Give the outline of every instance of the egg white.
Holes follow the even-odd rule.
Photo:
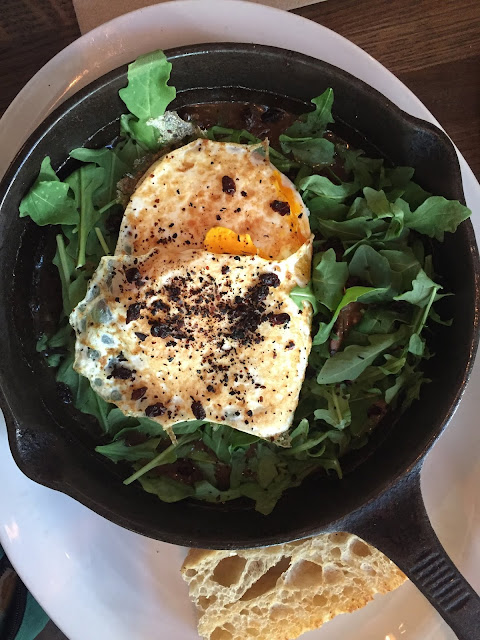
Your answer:
[[[204,238],[210,228],[220,226],[233,230],[237,234],[249,234],[263,257],[283,259],[295,252],[310,236],[308,211],[293,184],[270,163],[263,148],[199,139],[163,156],[151,166],[138,185],[125,211],[115,254],[143,255],[155,247],[162,247],[167,251],[180,251],[203,247]],[[287,203],[292,212],[286,216],[271,207],[275,203]],[[226,188],[224,178],[230,178],[233,188]]]

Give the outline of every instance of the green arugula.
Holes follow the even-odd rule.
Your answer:
[[[433,293],[434,297],[436,293],[441,287],[441,286],[432,281],[426,274],[422,268],[412,282],[412,289],[400,295],[395,296],[394,300],[401,301],[405,301],[420,307],[424,307],[429,304]]]
[[[332,312],[339,305],[343,293],[344,287],[349,275],[349,267],[346,262],[337,261],[335,251],[331,248],[324,252],[320,252],[315,255],[311,280],[315,297],[319,301]]]
[[[405,225],[414,230],[420,233],[436,239],[442,241],[445,232],[455,232],[459,224],[468,218],[471,214],[469,209],[457,201],[451,201],[439,196],[432,196],[428,198],[413,211],[408,213],[405,217]]]
[[[224,142],[231,142],[239,144],[243,144],[260,145],[263,141],[246,130],[240,130],[222,127],[215,124],[207,130],[206,135],[209,140]],[[271,163],[280,171],[285,173],[297,168],[299,168],[299,164],[293,160],[287,157],[269,145],[268,150],[268,156]],[[265,155],[265,150],[263,146],[259,146],[256,150],[260,155]]]
[[[364,347],[355,345],[348,346],[342,351],[335,354],[327,360],[318,375],[316,380],[320,384],[335,384],[340,382],[353,380],[357,379],[360,374],[382,354],[402,337],[403,333],[397,332],[393,334],[369,335],[369,345]]]
[[[322,137],[326,130],[328,125],[334,122],[332,111],[334,97],[332,88],[328,88],[319,96],[310,100],[316,109],[303,115],[293,124],[286,130],[285,134],[292,138],[317,137]]]
[[[349,400],[350,396],[345,389],[338,386],[330,387],[326,385],[319,388],[319,392],[327,401],[327,409],[316,409],[314,412],[315,419],[324,421],[329,425],[337,429],[342,430],[349,426],[352,418]]]
[[[323,137],[328,125],[334,122],[331,111],[333,103],[333,89],[327,89],[323,94],[311,100],[315,107],[314,111],[304,115],[287,129],[279,138],[282,150],[286,153],[291,153],[296,160],[303,164],[313,166],[324,166],[332,164],[334,159],[335,146],[331,141]]]
[[[102,168],[104,172],[102,182],[97,189],[95,193],[95,205],[99,207],[103,207],[109,203],[115,203],[117,196],[117,184],[121,178],[131,170],[133,162],[125,162],[121,152],[122,147],[114,150],[107,148],[100,149],[78,148],[70,152],[70,156],[85,163],[92,163]]]
[[[331,319],[328,323],[320,323],[318,331],[313,340],[313,345],[319,345],[327,341],[335,323],[342,309],[351,303],[360,300],[375,289],[372,287],[354,286],[346,290],[339,303]]]
[[[341,184],[335,184],[327,177],[319,175],[313,175],[307,177],[300,181],[299,186],[301,190],[307,192],[307,197],[308,199],[309,193],[342,203],[350,196],[359,191],[360,185],[355,182],[345,182]]]
[[[242,497],[251,499],[260,513],[269,514],[286,489],[297,486],[315,470],[342,476],[340,460],[347,452],[364,446],[376,424],[374,417],[384,406],[400,412],[418,398],[423,384],[430,382],[421,374],[421,360],[430,356],[424,330],[430,321],[448,325],[450,321],[440,318],[433,305],[441,297],[432,260],[421,234],[442,241],[445,232],[452,232],[471,214],[465,206],[428,193],[413,181],[413,168],[385,166],[383,159],[369,158],[363,152],[332,141],[326,131],[332,122],[333,91],[329,89],[312,101],[314,109],[297,120],[280,137],[280,149],[259,147],[260,140],[249,131],[213,126],[206,132],[196,131],[212,140],[254,145],[281,171],[289,173],[310,211],[310,225],[315,234],[312,279],[306,287],[294,287],[290,296],[300,309],[309,301],[314,311],[313,343],[307,372],[291,430],[281,443],[269,442],[225,425],[194,420],[174,425],[175,443],[155,420],[124,415],[121,410],[101,399],[88,381],[73,370],[75,340],[67,316],[85,294],[88,282],[103,255],[114,251],[117,235],[108,222],[110,214],[121,212],[116,184],[126,175],[134,175],[144,170],[156,152],[173,141],[162,137],[167,121],[185,125],[176,114],[164,111],[176,95],[169,83],[171,65],[160,51],[143,56],[129,66],[128,84],[119,94],[129,111],[121,117],[121,139],[113,148],[72,150],[71,155],[81,166],[61,182],[45,157],[36,180],[20,204],[20,216],[29,216],[37,225],[56,225],[56,252],[53,261],[59,272],[63,304],[58,330],[52,336],[39,335],[37,351],[44,354],[48,365],[57,368],[57,381],[69,387],[75,408],[96,418],[104,434],[96,451],[115,463],[130,462],[134,470],[124,483],[139,482],[143,488],[167,503],[189,498],[217,503]],[[169,472],[179,459],[196,471],[189,480],[173,479]],[[358,302],[354,325],[341,329],[353,302]],[[337,340],[338,350],[331,355],[329,338]]]
[[[318,302],[317,297],[313,290],[312,281],[304,287],[300,287],[298,286],[294,287],[290,293],[290,296],[300,309],[303,310],[303,305],[304,301],[310,303],[312,307],[315,315],[318,311]]]
[[[308,137],[304,138],[294,138],[283,134],[280,138],[282,150],[286,153],[292,152],[295,159],[299,162],[313,166],[324,165],[330,165],[333,161],[335,148],[331,141],[321,137],[317,138]]]
[[[105,175],[104,169],[93,164],[86,164],[71,174],[65,181],[73,192],[76,209],[79,211],[78,234],[78,240],[77,269],[85,265],[86,257],[86,246],[88,235],[97,223],[100,217],[100,214],[94,203],[97,189],[103,184]]]
[[[29,216],[37,225],[42,226],[49,224],[61,224],[74,225],[78,224],[79,215],[75,203],[70,194],[69,185],[58,178],[51,167],[50,158],[46,157],[42,162],[38,177],[25,197],[21,201],[19,209],[21,217]]]
[[[130,113],[121,117],[121,130],[128,135],[146,150],[154,152],[158,150],[162,145],[157,127],[155,125],[155,119],[163,116],[168,105],[176,96],[175,88],[167,84],[169,79],[172,66],[167,60],[165,54],[161,51],[156,51],[140,57],[128,66],[128,85],[119,91],[119,96],[125,104]]]
[[[125,441],[114,441],[110,444],[96,447],[96,451],[107,457],[114,462],[127,461],[134,462],[145,459],[150,460],[155,457],[155,451],[160,440],[157,438],[152,438],[144,443],[132,446],[125,443]]]

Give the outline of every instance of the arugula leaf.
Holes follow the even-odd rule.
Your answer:
[[[358,300],[375,289],[371,287],[365,287],[358,286],[347,289],[338,305],[333,315],[331,320],[328,324],[324,323],[320,323],[318,332],[313,339],[313,344],[316,345],[322,344],[328,340],[330,333],[342,309],[349,304]]]
[[[320,196],[308,197],[304,192],[304,197],[310,212],[310,221],[312,228],[315,226],[315,220],[319,218],[323,220],[331,220],[339,222],[346,219],[349,209],[346,205],[325,196]]]
[[[420,263],[410,248],[406,247],[395,249],[380,249],[379,254],[388,261],[390,267],[392,287],[399,292],[411,288],[412,282],[417,275],[421,267]]]
[[[431,280],[421,268],[412,283],[412,289],[400,295],[394,297],[394,299],[398,301],[405,301],[420,307],[425,307],[432,296],[432,292],[436,293],[442,287]]]
[[[127,416],[118,408],[114,408],[109,411],[107,418],[108,432],[110,434],[116,434],[115,440],[119,439],[119,433],[130,433],[138,430],[138,419]]]
[[[203,437],[203,441],[215,454],[220,461],[229,464],[232,452],[240,447],[245,447],[259,440],[258,437],[238,431],[227,425],[207,424],[204,430]]]
[[[301,180],[299,186],[301,190],[311,192],[318,196],[321,196],[343,203],[345,199],[358,191],[359,187],[357,183],[343,183],[339,185],[334,184],[331,180],[324,176],[316,175],[312,175]]]
[[[411,405],[414,400],[418,400],[420,396],[420,390],[423,384],[432,382],[432,381],[424,376],[422,370],[415,370],[410,367],[406,367],[406,381],[404,384],[404,397],[399,410],[403,412]]]
[[[396,375],[402,370],[406,363],[406,359],[405,355],[396,356],[386,353],[384,355],[385,363],[378,366],[379,370],[386,375]]]
[[[164,502],[171,503],[179,501],[189,497],[195,496],[195,489],[184,483],[178,482],[166,476],[154,477],[142,476],[139,480],[144,490],[148,492],[156,495]]]
[[[367,244],[359,246],[354,253],[348,265],[348,271],[350,275],[358,278],[363,282],[367,283],[374,288],[389,288],[392,282],[390,262],[371,246]]]
[[[119,95],[131,113],[139,119],[145,120],[163,115],[169,103],[175,98],[176,92],[174,87],[168,86],[172,65],[167,59],[163,51],[158,50],[139,57],[128,66],[128,86],[119,90]]]
[[[209,422],[204,420],[190,420],[175,424],[172,428],[176,436],[183,435],[193,433],[199,429],[202,425],[209,424]]]
[[[365,334],[381,334],[392,333],[395,329],[398,321],[404,322],[404,319],[400,313],[387,308],[367,308],[359,324],[357,325],[356,330]]]
[[[153,153],[158,150],[159,146],[157,132],[155,128],[146,124],[145,122],[140,121],[131,114],[122,114],[120,117],[120,131],[122,135],[128,137],[137,143],[144,151]]]
[[[117,182],[127,173],[132,169],[133,163],[128,164],[123,161],[122,156],[116,149],[105,148],[101,149],[77,148],[70,152],[71,157],[86,163],[92,163],[104,169],[103,182],[95,192],[95,200],[94,204],[100,208],[112,201],[115,201],[117,196]]]
[[[324,238],[337,238],[345,242],[355,242],[371,236],[386,230],[386,223],[381,219],[375,219],[364,217],[359,217],[338,222],[334,220],[324,220],[317,217],[312,223],[312,229],[319,232]]]
[[[74,336],[73,329],[68,323],[63,326],[61,326],[53,336],[48,339],[48,348],[55,348],[66,347],[71,341]]]
[[[229,142],[250,144],[256,144],[261,142],[261,140],[246,130],[244,129],[235,129],[214,125],[207,130],[207,138],[211,140],[218,140],[224,142]]]
[[[103,184],[105,173],[104,169],[93,164],[89,164],[83,166],[71,174],[65,181],[72,190],[74,194],[76,207],[80,214],[80,219],[78,225],[78,245],[77,268],[84,266],[86,259],[86,246],[88,235],[98,221],[100,216],[98,210],[94,204],[94,199],[98,188]]]
[[[416,209],[428,199],[432,194],[426,191],[417,184],[412,181],[406,185],[402,198],[408,203],[412,211]]]
[[[399,393],[402,388],[404,388],[408,378],[404,371],[396,377],[394,384],[385,391],[385,402],[390,405],[395,399]]]
[[[312,286],[316,299],[331,311],[337,307],[342,297],[342,293],[349,274],[349,270],[348,265],[344,262],[337,262],[335,251],[331,248],[325,252],[316,254],[314,261],[314,266],[312,274]]]
[[[126,460],[131,462],[148,459],[152,459],[155,455],[158,444],[160,440],[158,439],[152,439],[142,444],[131,446],[126,444],[125,441],[115,441],[109,444],[95,447],[95,451],[107,457],[114,462],[118,462]]]
[[[38,339],[36,345],[36,351],[40,353],[46,350],[48,343],[48,338],[45,334],[41,334],[41,335]]]
[[[346,347],[343,351],[338,352],[328,359],[317,376],[317,382],[320,384],[334,384],[349,380],[354,380],[385,351],[399,340],[403,335],[399,332],[391,334],[375,335],[369,336],[370,345],[366,347],[354,345]]]
[[[57,249],[54,257],[52,263],[57,267],[61,283],[63,308],[64,315],[68,318],[73,308],[70,298],[69,289],[70,291],[71,276],[75,269],[75,261],[68,255],[65,246],[63,234],[57,234],[56,237]]]
[[[129,173],[136,169],[140,165],[149,161],[148,153],[146,156],[145,150],[134,140],[130,137],[127,137],[126,139],[115,146],[114,150],[119,160],[129,168]]]
[[[107,403],[97,394],[93,390],[88,379],[78,374],[73,368],[74,355],[70,354],[60,365],[57,374],[57,381],[66,384],[71,390],[73,397],[74,406],[81,411],[96,417],[105,433],[109,431],[108,427],[107,416],[112,406]]]
[[[77,408],[84,413],[92,415],[96,417],[104,432],[108,433],[107,415],[111,408],[111,406],[93,390],[88,379],[82,376],[79,376],[79,383],[76,397],[74,401]]]
[[[333,90],[329,88],[324,91],[321,95],[311,100],[315,107],[314,111],[307,113],[302,116],[285,131],[286,135],[292,138],[318,137],[323,136],[328,125],[334,122],[331,112],[334,98],[333,94]]]
[[[236,489],[230,489],[225,491],[221,491],[211,483],[205,480],[195,484],[195,491],[194,496],[196,499],[205,501],[219,503],[234,499],[241,497],[243,493],[240,487]],[[258,484],[254,484],[255,490],[260,492],[261,490]],[[255,493],[253,490],[251,498],[255,500]],[[242,485],[242,489],[247,486],[248,485]]]
[[[385,235],[385,241],[389,241],[400,240],[407,237],[409,235],[410,229],[406,228],[404,223],[405,211],[409,208],[407,203],[398,197],[395,201],[390,203],[390,216],[389,227]],[[386,220],[389,216],[384,216]]]
[[[164,114],[167,106],[176,96],[175,88],[167,84],[170,77],[171,65],[167,60],[165,54],[159,50],[139,57],[128,66],[128,85],[119,91],[119,95],[131,114],[122,117],[121,122],[122,130],[127,132],[141,145],[147,150],[156,151],[161,145],[158,140],[158,131],[152,124],[152,120]]]
[[[383,168],[384,159],[374,159],[366,157],[363,150],[352,149],[344,145],[337,145],[337,152],[339,156],[344,162],[344,168],[347,173],[353,174],[355,183],[365,186],[372,186],[379,183],[381,172]]]
[[[391,216],[391,211],[390,204],[383,190],[376,191],[370,187],[364,187],[363,192],[368,208],[378,217]]]
[[[315,315],[318,311],[317,299],[313,290],[312,281],[310,281],[309,284],[304,287],[295,286],[290,292],[290,296],[297,306],[302,310],[304,301],[309,302],[312,306]]]
[[[332,164],[334,159],[335,145],[329,140],[323,137],[328,125],[334,122],[331,112],[333,101],[333,92],[330,88],[321,95],[311,100],[315,107],[314,111],[303,115],[282,134],[278,137],[283,151],[287,153],[291,152],[296,160],[307,165],[314,166]]]
[[[417,333],[413,333],[410,337],[408,347],[408,351],[413,354],[417,356],[423,356],[425,348],[425,342]]]
[[[398,166],[393,168],[385,168],[383,175],[380,176],[379,189],[383,190],[387,189],[389,201],[393,201],[405,192],[405,191],[410,184],[414,173],[414,168],[403,166]]]
[[[90,279],[90,274],[86,273],[79,273],[75,279],[70,284],[68,290],[68,296],[72,310],[76,307],[76,306],[85,296],[87,291],[88,283]]]
[[[199,439],[199,434],[195,433],[181,436],[176,443],[173,443],[159,453],[149,462],[141,467],[124,481],[124,485],[129,485],[156,467],[166,464],[171,464],[186,453],[186,447],[195,440]]]
[[[351,422],[352,415],[349,403],[350,395],[346,392],[345,388],[325,387],[319,390],[324,398],[327,400],[328,405],[327,409],[316,409],[313,416],[318,420],[323,420],[333,427],[342,430],[346,428]]]
[[[47,155],[42,162],[39,175],[30,190],[22,200],[19,207],[20,217],[30,216],[35,223],[40,226],[61,224],[74,225],[78,224],[79,216],[74,202],[69,193],[69,186],[65,182],[61,182],[51,167],[50,159]]]
[[[466,207],[457,201],[450,201],[440,196],[431,196],[424,201],[416,210],[405,215],[405,224],[406,226],[430,237],[434,237],[438,240],[442,241],[445,232],[455,232],[459,224],[465,220],[471,215],[471,211]]]
[[[115,433],[114,437],[114,441],[127,438],[130,436],[148,436],[152,438],[159,438],[164,439],[168,438],[166,433],[161,424],[153,420],[146,418],[134,418],[135,425],[122,413],[124,420],[123,422],[114,408],[109,414],[107,419],[109,424],[110,433]],[[131,424],[133,426],[127,426]]]
[[[257,476],[259,485],[262,489],[266,489],[271,484],[278,474],[277,467],[278,459],[274,452],[265,445],[259,444],[258,447],[258,457]]]
[[[295,138],[285,135],[280,135],[281,148],[286,153],[291,152],[297,161],[311,166],[326,165],[332,164],[334,160],[335,146],[331,141],[325,138],[315,138],[311,137]]]

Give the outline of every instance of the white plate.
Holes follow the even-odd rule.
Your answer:
[[[31,482],[18,471],[11,457],[4,428],[0,428],[0,541],[31,592],[71,640],[196,640],[195,617],[178,571],[185,552],[181,548],[155,542],[117,527],[65,496]],[[229,41],[262,43],[291,49],[331,62],[369,83],[411,114],[435,122],[433,117],[412,93],[381,65],[350,42],[323,27],[294,15],[257,4],[227,0],[187,0],[152,6],[118,18],[83,36],[51,60],[22,90],[0,121],[0,175],[23,141],[54,107],[89,81],[149,50],[204,42]],[[463,400],[451,424],[426,461],[422,477],[423,492],[430,517],[444,546],[475,588],[480,591],[480,513],[477,488],[480,484],[480,432],[477,428],[476,394],[480,393],[480,368],[477,364]],[[338,617],[322,629],[306,635],[304,640],[451,640],[455,636],[409,582],[395,592],[379,598],[356,614]],[[474,212],[473,220],[477,230],[480,218],[480,187],[463,159],[461,163],[467,201]]]

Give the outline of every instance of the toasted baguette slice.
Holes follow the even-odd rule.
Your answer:
[[[199,616],[198,629],[200,636],[208,640],[292,640],[307,631],[317,628],[340,613],[351,612],[366,605],[376,593],[387,593],[403,583],[406,577],[389,559],[354,535],[346,533],[331,533],[304,540],[266,548],[232,551],[212,551],[191,549],[182,567],[182,574],[189,586],[190,596],[197,608]]]

